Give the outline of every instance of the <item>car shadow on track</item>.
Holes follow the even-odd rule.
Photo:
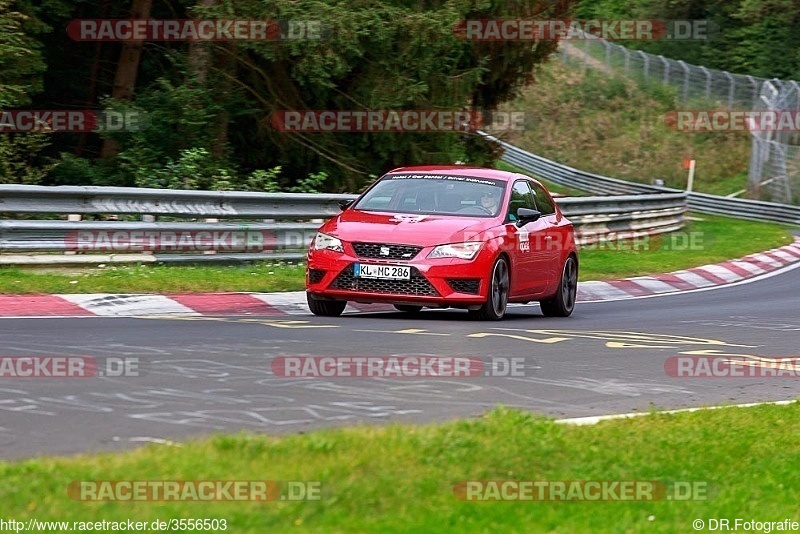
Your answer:
[[[415,323],[441,321],[451,321],[480,324],[485,322],[470,319],[466,310],[454,309],[439,310],[429,309],[416,313],[406,313],[398,311],[363,312],[350,314],[346,314],[343,318],[352,317],[357,317],[362,319],[406,321]],[[554,320],[563,321],[563,318],[552,318],[542,315],[538,306],[510,307],[501,321],[486,321],[486,323],[499,324],[518,321],[545,320]]]

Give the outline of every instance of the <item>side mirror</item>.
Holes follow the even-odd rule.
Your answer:
[[[517,213],[517,219],[516,226],[521,227],[530,222],[533,222],[539,219],[542,215],[541,211],[525,208],[518,208]]]
[[[338,204],[341,210],[342,211],[346,210],[354,201],[355,200],[339,200]]]

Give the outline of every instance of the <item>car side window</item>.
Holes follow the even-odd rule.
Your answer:
[[[514,183],[511,193],[508,210],[508,216],[509,220],[514,221],[518,220],[517,211],[520,208],[536,209],[534,203],[532,191],[528,182],[524,180],[520,180]]]
[[[538,210],[544,215],[555,214],[555,204],[552,198],[544,188],[544,187],[536,183],[531,182],[531,184],[535,198],[535,202]]]

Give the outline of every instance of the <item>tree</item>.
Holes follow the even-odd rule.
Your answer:
[[[36,20],[20,11],[12,10],[12,0],[0,0],[0,110],[27,104],[31,102],[31,96],[41,90],[42,82],[40,74],[45,68],[41,52],[41,45],[32,35]],[[37,154],[48,145],[48,135],[43,133],[0,133],[0,183],[16,183],[35,184],[40,182],[46,172],[46,168],[39,167],[35,161]]]
[[[40,74],[45,68],[41,52],[41,45],[31,34],[30,27],[33,20],[28,16],[18,11],[12,9],[12,0],[0,0],[0,109],[27,104],[31,102],[31,95],[40,91],[42,87],[42,82]]]
[[[131,40],[123,43],[120,57],[118,63],[111,98],[123,101],[130,101],[134,96],[140,61],[142,52],[143,42]],[[131,19],[149,19],[152,6],[152,0],[133,0]],[[101,157],[106,158],[116,154],[118,150],[116,143],[112,138],[106,138],[103,143]]]
[[[335,189],[357,190],[371,176],[396,166],[419,162],[450,163],[459,160],[484,164],[493,157],[492,147],[481,138],[449,133],[322,133],[304,134],[279,132],[269,127],[269,117],[279,110],[492,110],[514,96],[521,87],[533,80],[535,66],[545,61],[558,45],[554,42],[495,41],[485,42],[461,40],[455,30],[463,19],[528,18],[566,18],[575,2],[571,0],[551,1],[432,0],[423,2],[327,0],[315,2],[238,0],[221,0],[203,10],[209,17],[264,20],[320,21],[330,30],[324,39],[236,42],[234,47],[216,52],[230,55],[228,62],[237,64],[237,76],[232,81],[247,93],[248,107],[233,114],[235,125],[231,130],[235,155],[244,168],[281,166],[291,174],[301,176],[321,169],[331,175]]]

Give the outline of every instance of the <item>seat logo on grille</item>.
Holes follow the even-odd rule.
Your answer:
[[[388,247],[381,246],[380,249],[380,255],[383,256],[388,256],[390,253],[390,248]]]

